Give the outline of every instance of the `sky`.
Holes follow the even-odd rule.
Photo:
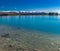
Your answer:
[[[0,10],[39,10],[37,11],[42,10],[51,10],[49,11],[53,10],[56,11],[60,11],[60,0],[0,0]]]

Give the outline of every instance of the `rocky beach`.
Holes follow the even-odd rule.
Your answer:
[[[21,29],[14,28],[7,26],[5,26],[1,25],[0,28],[0,51],[60,51],[60,38],[57,34],[57,36],[53,34],[45,33],[46,32],[42,33],[44,32],[33,31]]]

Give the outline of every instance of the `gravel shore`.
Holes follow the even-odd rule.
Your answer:
[[[2,26],[1,24],[0,29],[0,51],[60,51],[60,35],[58,36],[56,36],[56,35],[43,32],[33,31],[22,29],[14,28],[7,26]]]

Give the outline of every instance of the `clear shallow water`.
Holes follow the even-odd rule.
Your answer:
[[[0,25],[5,25],[15,27],[19,29],[21,28],[33,30],[37,30],[46,32],[55,33],[60,33],[60,17],[58,16],[0,16]]]
[[[60,51],[60,17],[54,16],[0,16],[0,51]],[[51,33],[48,33],[49,32]],[[53,33],[55,34],[52,34]]]

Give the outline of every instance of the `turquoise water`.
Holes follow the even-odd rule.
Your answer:
[[[58,16],[0,16],[0,51],[60,51],[60,17]]]
[[[60,33],[60,20],[59,16],[0,16],[0,25],[5,25],[15,27],[19,29],[22,28],[26,29],[35,30],[47,32],[52,33]]]

